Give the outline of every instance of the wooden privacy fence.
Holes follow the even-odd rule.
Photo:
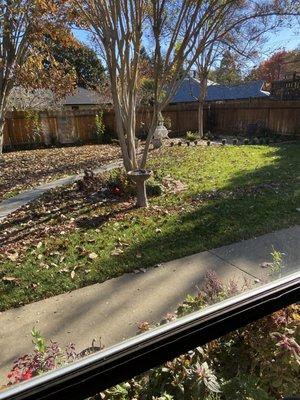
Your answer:
[[[207,103],[204,108],[204,127],[205,131],[209,130],[214,133],[237,134],[244,134],[249,133],[249,127],[255,125],[259,127],[266,128],[275,133],[286,134],[297,134],[300,138],[300,101],[251,100],[253,101],[233,101],[221,103]],[[49,145],[58,143],[63,144],[69,144],[78,142],[85,143],[96,141],[96,116],[97,110],[87,110],[77,111],[46,112],[38,114],[38,119],[28,118],[24,112],[12,112],[7,115],[4,132],[4,146],[13,148],[27,145]],[[183,104],[169,105],[163,113],[169,129],[176,135],[190,130],[197,131],[197,104]],[[151,121],[151,109],[143,108],[138,111],[137,118],[137,134],[146,133]],[[115,119],[113,110],[104,110],[103,119],[108,131],[115,132]]]

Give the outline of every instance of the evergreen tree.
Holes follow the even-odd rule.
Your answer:
[[[92,49],[82,44],[77,42],[74,46],[70,46],[66,47],[59,44],[54,44],[52,49],[52,53],[55,59],[60,62],[65,61],[70,67],[75,69],[77,77],[77,86],[94,89],[98,88],[103,82],[105,69],[96,54]]]
[[[238,66],[238,64],[236,58],[230,51],[231,50],[226,50],[228,51],[225,51],[223,56],[220,62],[220,67],[216,68],[213,74],[214,77],[216,81],[220,84],[235,84],[241,82],[242,80],[241,72]]]

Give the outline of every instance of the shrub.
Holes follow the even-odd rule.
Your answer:
[[[126,395],[122,397],[112,396],[114,390],[110,389],[101,394],[103,399],[122,399],[126,400],[139,399],[147,400],[160,398],[163,392],[163,398],[189,400],[199,399],[208,400],[235,400],[239,399],[260,400],[280,399],[285,394],[297,394],[300,387],[298,377],[300,370],[300,347],[296,340],[300,335],[299,319],[300,315],[300,305],[293,305],[272,314],[203,346],[195,349],[125,383],[121,387],[126,389]],[[174,315],[166,317],[162,323],[198,310],[208,305],[222,300],[238,292],[238,286],[232,281],[227,286],[222,283],[214,272],[207,272],[202,289],[197,296],[189,296],[179,307]]]
[[[189,141],[194,141],[198,139],[199,137],[198,133],[197,132],[193,132],[189,131],[186,134],[186,140]]]
[[[58,343],[51,341],[49,345],[47,345],[46,340],[41,336],[40,332],[33,328],[31,333],[34,346],[34,350],[31,354],[26,354],[14,361],[12,369],[8,375],[9,385],[15,384],[32,378],[41,374],[58,368],[75,360],[77,356],[74,345],[72,343],[63,350],[58,345]]]
[[[30,133],[29,136],[32,141],[33,141],[32,145],[37,145],[41,144],[42,140],[43,133],[42,130],[42,126],[39,112],[35,110],[31,109],[27,109],[25,112],[25,121],[26,126]]]
[[[213,140],[214,139],[214,135],[209,131],[205,134],[204,133],[204,138],[205,138],[209,140]]]
[[[105,137],[105,125],[103,119],[103,110],[99,110],[96,114],[95,119],[96,133],[97,141],[102,144],[106,142]]]
[[[112,194],[116,194],[119,196],[125,195],[126,196],[134,196],[136,191],[134,182],[130,180],[125,172],[121,170],[114,170],[109,176],[107,180],[106,185],[108,189]]]
[[[148,195],[151,196],[155,197],[156,196],[161,196],[164,192],[164,188],[161,183],[158,182],[153,179],[151,179],[146,182],[146,190]]]

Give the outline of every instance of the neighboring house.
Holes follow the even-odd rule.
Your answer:
[[[267,91],[263,90],[264,86],[264,82],[260,80],[261,81],[253,81],[241,84],[230,85],[218,84],[212,81],[208,81],[207,93],[205,101],[212,102],[220,102],[232,100],[244,100],[251,99],[268,98],[270,94]],[[200,82],[196,78],[186,77],[183,82],[169,103],[171,104],[198,102],[200,90]]]
[[[99,108],[100,105],[105,105],[110,103],[108,99],[105,98],[101,95],[95,91],[86,89],[79,86],[74,92],[74,93],[66,97],[66,99],[62,101],[63,108],[70,110],[82,110]]]
[[[104,105],[111,104],[111,100],[103,95],[101,95],[95,91],[86,89],[78,86],[73,93],[64,99],[57,99],[51,90],[38,89],[32,90],[27,90],[21,87],[14,87],[9,97],[8,104],[10,110],[20,110],[33,109],[42,111],[47,110],[59,110],[63,109],[68,110],[89,110],[97,108]]]

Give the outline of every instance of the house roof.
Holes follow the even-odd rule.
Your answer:
[[[260,80],[258,81],[253,81],[241,84],[231,85],[225,85],[217,84],[211,81],[208,82],[207,93],[205,100],[208,101],[217,101],[234,100],[254,98],[266,98],[269,96],[269,92],[262,90],[264,82]],[[200,83],[198,79],[187,77],[189,78],[185,78],[178,90],[169,103],[185,103],[194,102],[198,100],[200,92]]]
[[[74,92],[74,93],[66,97],[67,98],[63,101],[63,105],[94,105],[103,104],[103,99],[97,92],[80,87],[77,87]]]

